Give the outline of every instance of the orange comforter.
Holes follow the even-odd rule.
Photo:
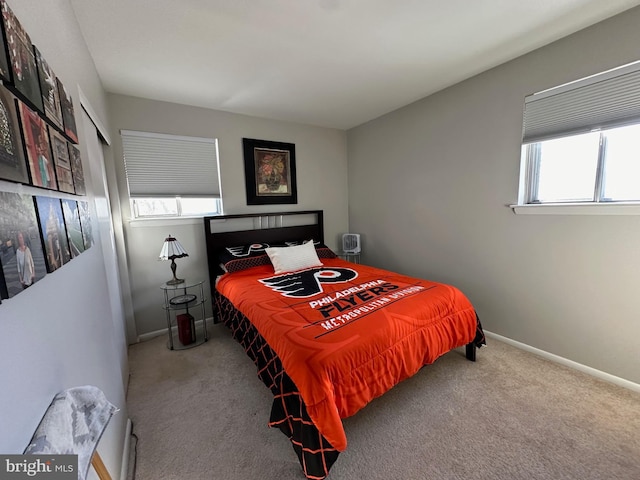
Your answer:
[[[448,351],[472,342],[476,333],[476,313],[469,300],[455,287],[409,277],[387,271],[334,259],[322,259],[324,266],[276,276],[271,265],[260,266],[222,276],[217,285],[218,291],[227,298],[249,319],[279,357],[285,370],[299,390],[310,416],[320,433],[340,452],[346,448],[347,442],[341,419],[352,415],[372,400]]]

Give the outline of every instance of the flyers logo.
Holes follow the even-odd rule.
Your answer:
[[[286,241],[284,242],[286,246],[296,246],[301,245],[308,242],[309,241]],[[313,240],[313,242],[315,246],[319,246],[320,244],[320,242],[316,240]]]
[[[235,257],[245,257],[250,255],[255,252],[265,251],[264,250],[269,247],[269,244],[263,243],[255,243],[250,245],[245,245],[233,247],[227,247],[226,249],[229,253]]]
[[[320,267],[268,278],[259,281],[286,297],[299,298],[304,298],[313,296],[323,291],[322,283],[343,283],[355,279],[358,275],[356,271],[348,268],[336,268]]]

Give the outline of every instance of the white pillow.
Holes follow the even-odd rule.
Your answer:
[[[323,265],[319,259],[314,245],[311,241],[300,245],[285,247],[270,247],[265,249],[273,265],[276,274],[285,273]]]

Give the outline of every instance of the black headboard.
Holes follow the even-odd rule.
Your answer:
[[[262,242],[273,244],[281,244],[287,241],[299,241],[312,239],[324,243],[323,216],[323,210],[310,210],[306,211],[298,211],[211,216],[204,217],[204,225],[210,282],[212,295],[215,289],[215,278],[222,273],[218,261],[219,254],[225,247],[243,245]]]

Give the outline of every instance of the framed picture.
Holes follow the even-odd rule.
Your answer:
[[[68,193],[75,193],[73,181],[71,165],[67,140],[53,128],[49,127],[49,133],[51,144],[52,154],[57,180],[59,190]]]
[[[19,122],[16,110],[16,98],[4,87],[0,85],[0,179],[8,180],[25,184],[29,184],[29,179],[27,167],[25,160]]]
[[[4,22],[0,18],[0,79],[4,82],[11,83],[11,67],[8,58],[7,38],[5,33]],[[1,3],[0,5],[0,16],[4,17]]]
[[[71,257],[60,199],[52,197],[34,196],[42,241],[44,248],[47,271],[52,272],[60,268],[64,264],[69,262]]]
[[[297,204],[296,172],[295,165],[295,144],[243,138],[247,205],[276,204]]]
[[[0,304],[2,303],[2,299],[4,298],[8,298],[8,292],[7,287],[2,269],[0,268]],[[0,262],[0,266],[1,268],[1,260]]]
[[[80,151],[77,147],[69,143],[68,146],[70,157],[73,181],[75,192],[78,195],[86,195],[86,189],[81,156]]]
[[[61,130],[63,129],[63,122],[60,98],[56,80],[56,76],[38,49],[34,46],[34,50],[37,64],[40,88],[45,115],[51,122]]]
[[[22,95],[27,102],[39,111],[43,111],[43,105],[38,76],[36,60],[32,44],[29,35],[15,16],[5,0],[0,0],[0,6],[8,52],[8,57],[12,73],[12,82],[17,92]]]
[[[64,131],[65,135],[74,143],[78,143],[77,131],[72,98],[68,93],[66,89],[59,79],[56,79],[61,103]]]
[[[82,233],[85,250],[90,248],[94,243],[92,231],[92,222],[88,202],[84,201],[79,201],[77,202]]]
[[[5,283],[5,292],[0,294],[4,298],[11,298],[32,285],[46,275],[45,259],[40,238],[37,219],[33,199],[30,195],[7,192],[0,192],[0,262]]]
[[[33,185],[50,189],[57,189],[57,183],[51,158],[51,150],[47,127],[43,119],[23,102],[16,100],[21,121],[22,132],[25,148],[31,181]]]
[[[61,199],[62,209],[71,256],[73,258],[77,256],[85,250],[83,238],[77,201],[68,199]]]

